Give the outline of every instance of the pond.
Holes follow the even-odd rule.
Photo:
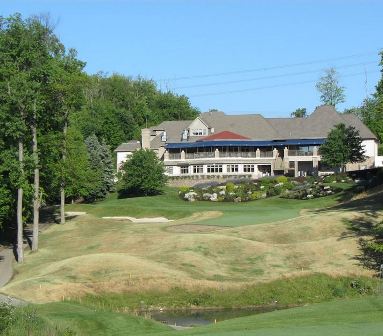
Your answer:
[[[172,310],[149,312],[142,312],[140,315],[147,317],[168,325],[174,326],[189,327],[207,325],[213,323],[217,323],[221,321],[230,319],[268,312],[280,309],[287,308],[285,307],[270,306],[268,307],[253,308],[219,309],[187,310]]]

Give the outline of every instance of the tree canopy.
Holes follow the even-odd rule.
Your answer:
[[[323,104],[328,105],[336,106],[336,105],[345,101],[344,87],[339,85],[338,74],[334,68],[330,68],[325,70],[325,74],[319,80],[316,85],[317,90],[320,92],[320,99]]]
[[[296,118],[302,118],[307,117],[307,112],[306,108],[298,108],[293,112],[291,113],[291,117]]]
[[[362,144],[362,139],[359,134],[359,132],[354,127],[350,126],[347,127],[342,123],[337,125],[330,131],[324,144],[320,146],[320,151],[322,158],[322,162],[333,168],[339,168],[344,171],[346,163],[352,163],[361,162],[365,160],[364,151]]]
[[[21,227],[33,219],[37,224],[40,205],[56,204],[62,199],[69,201],[82,200],[93,201],[103,197],[114,188],[114,169],[113,150],[122,142],[139,138],[141,128],[160,123],[165,120],[192,119],[198,115],[198,110],[192,107],[187,97],[159,90],[153,81],[140,78],[133,78],[118,74],[107,75],[103,74],[88,75],[83,70],[85,63],[77,58],[76,50],[65,48],[45,17],[32,17],[24,19],[19,13],[8,17],[0,17],[0,122],[2,126],[0,130],[0,230],[14,229],[16,217],[20,219]],[[17,207],[21,210],[21,216],[17,216]]]
[[[118,192],[120,197],[135,196],[145,196],[158,194],[162,192],[166,182],[166,177],[163,163],[157,157],[154,151],[147,149],[141,149],[134,152],[130,159],[123,164],[121,171],[121,175],[118,186]]]

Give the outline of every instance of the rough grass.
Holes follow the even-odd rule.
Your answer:
[[[323,274],[312,274],[304,276],[289,278],[284,277],[271,282],[244,286],[223,291],[218,288],[212,289],[186,289],[177,287],[165,292],[154,289],[146,292],[134,293],[127,292],[123,293],[107,293],[82,297],[78,301],[84,305],[98,309],[103,308],[110,311],[125,312],[131,312],[142,309],[149,310],[164,308],[176,309],[183,308],[190,308],[194,309],[208,307],[230,308],[264,306],[273,306],[282,307],[310,303],[328,301],[335,298],[358,297],[375,293],[378,287],[378,280],[365,277],[360,278],[352,277],[333,277]]]
[[[76,217],[64,225],[53,225],[42,233],[40,239],[40,249],[38,253],[28,253],[24,265],[17,265],[15,278],[4,288],[4,292],[36,302],[54,301],[91,294],[110,292],[125,292],[136,293],[155,289],[165,292],[177,286],[190,290],[199,289],[227,290],[274,280],[284,276],[292,277],[320,272],[333,276],[367,276],[373,273],[362,267],[357,259],[359,253],[358,237],[349,234],[346,222],[361,216],[368,216],[368,202],[361,200],[355,201],[346,208],[315,210],[321,206],[336,205],[336,197],[328,197],[308,201],[286,200],[274,198],[243,204],[187,203],[178,199],[173,189],[167,194],[150,198],[139,198],[124,200],[110,199],[95,205],[74,205],[70,210],[89,211],[88,215]],[[104,215],[130,215],[137,217],[162,216],[175,217],[188,215],[169,223],[134,223],[102,219]],[[382,212],[376,211],[373,220],[378,220]],[[372,199],[369,203],[380,204],[381,199]],[[299,216],[305,207],[304,215]]]

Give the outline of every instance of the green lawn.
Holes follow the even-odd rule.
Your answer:
[[[80,305],[67,303],[54,303],[35,306],[39,315],[57,324],[70,326],[79,335],[106,335],[110,336],[119,335],[179,335],[244,336],[248,335],[265,336],[363,336],[382,335],[383,327],[383,297],[368,297],[368,298],[334,301],[250,316],[220,322],[216,324],[183,331],[175,331],[165,326],[153,321],[130,316],[126,314],[91,309]]]
[[[161,195],[149,197],[139,197],[122,199],[118,199],[116,194],[112,194],[104,201],[93,204],[76,204],[68,205],[66,211],[85,211],[98,217],[109,216],[120,216],[151,217],[162,216],[172,219],[177,219],[191,215],[196,212],[211,211],[219,211],[223,213],[223,216],[202,221],[196,222],[196,224],[231,226],[237,226],[273,222],[297,217],[302,209],[307,209],[322,208],[335,205],[340,195],[336,195],[310,200],[294,200],[284,199],[276,197],[244,203],[210,202],[187,202],[180,199],[177,194],[178,190],[174,188],[167,188],[165,193]]]
[[[212,326],[195,329],[185,333],[185,335],[209,335],[220,336],[227,335],[234,336],[239,335],[244,336],[248,335],[267,336],[337,336],[370,336],[374,335],[378,336],[383,334],[383,297],[339,301],[335,301],[268,313],[225,321]]]

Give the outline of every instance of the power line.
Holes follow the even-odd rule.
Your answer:
[[[295,82],[289,83],[279,84],[273,85],[254,88],[235,90],[217,92],[205,93],[201,94],[189,95],[189,97],[195,97],[210,96],[226,94],[238,93],[255,91],[259,90],[275,88],[289,86],[294,85],[298,85],[310,83],[314,83],[318,80],[308,80],[306,81]],[[376,69],[375,71],[354,73],[354,74],[343,75],[342,78],[355,76],[362,75],[370,73],[377,73]]]
[[[186,86],[175,87],[174,90],[189,88],[207,87],[210,86],[222,85],[240,83],[261,80],[279,78],[285,77],[296,76],[305,74],[316,73],[324,70],[322,69],[318,69],[316,70],[311,70],[292,73],[288,73],[284,74],[267,76],[260,77],[247,79],[233,80],[231,81],[217,82],[201,84],[190,85]],[[377,60],[372,62],[366,62],[350,64],[337,67],[337,69],[347,68],[364,65],[362,66],[373,64],[377,64]]]
[[[375,54],[381,50],[377,49],[370,52],[355,54],[333,58],[323,59],[304,62],[295,63],[266,67],[247,69],[233,71],[214,73],[203,74],[188,76],[177,77],[171,78],[159,79],[155,80],[158,82],[165,81],[174,81],[191,79],[200,78],[204,78],[222,76],[245,73],[263,71],[293,67],[301,66],[304,65],[308,65],[327,62],[359,57]]]

